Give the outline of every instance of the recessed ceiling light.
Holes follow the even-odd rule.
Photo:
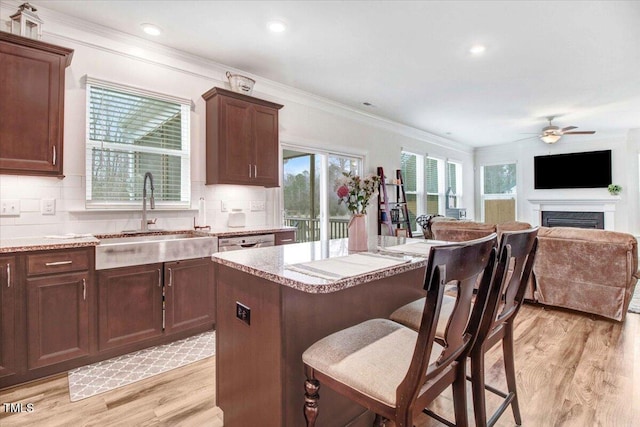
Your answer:
[[[472,55],[481,55],[486,51],[486,47],[483,45],[478,44],[471,47],[469,51]]]
[[[286,30],[286,26],[283,22],[279,21],[272,21],[267,24],[268,29],[272,32],[280,33],[285,31]]]
[[[153,36],[157,36],[161,34],[162,30],[157,26],[153,24],[145,23],[140,25],[145,33]]]

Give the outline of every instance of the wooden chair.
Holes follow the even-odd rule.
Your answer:
[[[426,302],[423,306],[421,323],[418,332],[387,319],[372,319],[325,337],[308,348],[302,355],[306,375],[304,412],[308,427],[314,426],[319,413],[318,403],[320,382],[377,414],[375,425],[381,426],[385,419],[393,420],[398,427],[411,427],[416,414],[451,384],[453,388],[456,423],[462,427],[468,424],[465,395],[466,359],[477,332],[484,307],[484,301],[488,300],[495,257],[497,237],[493,235],[473,241],[433,247],[430,252],[425,278]],[[458,289],[458,302],[451,314],[450,326],[446,330],[444,346],[434,342],[436,325],[446,284],[455,284]],[[472,313],[473,288],[479,275],[483,277]]]
[[[509,405],[511,405],[517,426],[522,424],[517,395],[514,355],[513,328],[514,321],[523,301],[528,280],[532,270],[536,252],[538,227],[522,231],[502,232],[499,257],[508,256],[508,267],[504,281],[495,301],[489,301],[478,331],[477,339],[469,355],[471,363],[471,377],[474,405],[474,414],[476,426],[493,426]],[[503,345],[503,354],[508,390],[507,394],[485,383],[484,366],[484,354],[500,340]],[[417,330],[419,326],[421,311],[425,303],[422,299],[406,305],[395,311],[389,318]],[[454,297],[445,294],[436,334],[436,341],[441,341],[446,327],[449,321],[449,314],[455,301]],[[487,423],[485,396],[484,389],[503,397],[503,401]]]

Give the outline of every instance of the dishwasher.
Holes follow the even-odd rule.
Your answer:
[[[274,246],[275,242],[275,234],[264,234],[262,235],[256,235],[240,236],[224,238],[218,238],[218,248],[219,252],[223,252],[253,248],[267,247]]]

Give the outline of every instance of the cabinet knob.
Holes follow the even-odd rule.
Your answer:
[[[82,279],[83,291],[83,300],[87,301],[86,300],[86,279],[84,278]]]
[[[7,280],[7,286],[8,288],[11,287],[11,266],[8,262],[6,266]]]
[[[169,279],[168,286],[170,287],[172,286],[173,272],[171,268],[168,268],[169,274]]]
[[[57,158],[56,146],[54,144],[53,149],[53,159],[52,163],[55,167],[56,164]]]

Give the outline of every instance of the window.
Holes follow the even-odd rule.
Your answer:
[[[350,155],[322,152],[316,149],[309,149],[293,147],[283,147],[283,183],[284,225],[297,227],[297,242],[314,241],[329,238],[333,239],[347,237],[348,222],[351,216],[345,204],[338,204],[338,198],[336,194],[338,178],[342,177],[342,172],[350,172],[354,174],[362,174],[362,158]],[[372,200],[370,206],[374,206],[376,201]]]
[[[92,208],[123,208],[141,205],[144,174],[151,171],[154,179],[154,196],[157,206],[182,208],[190,206],[190,146],[189,129],[190,101],[167,96],[98,80],[87,77],[86,206]]]
[[[452,161],[447,161],[446,165],[447,173],[447,188],[446,195],[447,199],[446,202],[448,207],[452,208],[456,208],[460,207],[462,195],[462,164]]]
[[[445,207],[444,198],[445,194],[444,189],[444,161],[439,159],[403,151],[401,154],[401,169],[404,181],[404,184],[410,221],[414,230],[418,227],[415,221],[416,217],[423,214],[433,215],[444,213]],[[459,165],[460,175],[456,175],[457,182],[461,182],[461,167]]]
[[[481,190],[482,206],[482,216],[485,223],[500,223],[516,220],[516,163],[513,164],[503,164],[487,166],[483,166],[481,172],[482,192]]]

